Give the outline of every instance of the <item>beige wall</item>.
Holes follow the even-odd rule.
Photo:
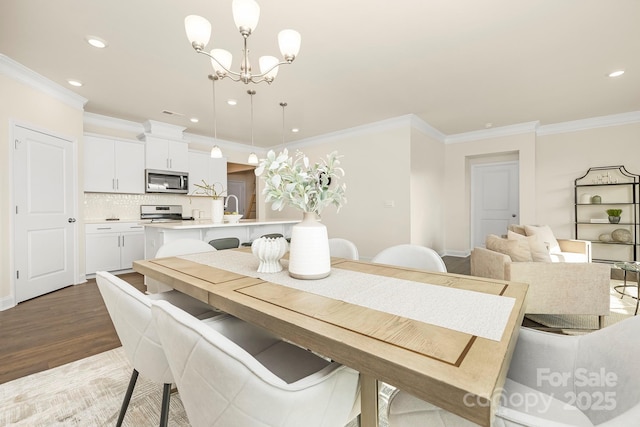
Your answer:
[[[445,178],[444,158],[445,154],[445,144],[423,133],[412,127],[411,132],[410,198],[411,202],[410,214],[411,228],[408,242],[429,247],[443,254],[445,250],[444,219],[443,202]]]
[[[322,214],[322,220],[328,229],[329,237],[341,237],[354,241],[358,247],[361,258],[369,259],[388,245],[407,242],[411,239],[410,216],[410,131],[408,125],[400,125],[381,129],[375,126],[370,129],[327,138],[311,145],[299,148],[314,162],[336,150],[342,155],[341,164],[345,171],[344,181],[347,186],[347,204],[337,213],[335,207],[327,207]],[[272,211],[269,205],[264,211],[267,218],[302,218],[297,210],[285,208],[282,212]],[[394,207],[385,207],[385,201],[393,201]],[[295,148],[288,147],[290,152],[295,152]]]
[[[573,132],[541,136],[537,137],[536,150],[538,164],[536,171],[536,198],[540,201],[535,208],[535,218],[538,223],[550,225],[559,238],[575,237],[573,224],[574,218],[574,180],[584,175],[590,167],[620,165],[624,165],[630,173],[640,174],[640,123],[622,125],[605,127]]]
[[[0,213],[0,240],[3,244],[0,250],[0,306],[10,298],[13,293],[12,285],[13,271],[13,256],[10,250],[12,243],[11,199],[13,190],[12,169],[12,124],[15,123],[63,137],[78,144],[77,151],[78,159],[82,158],[83,110],[72,107],[56,98],[10,78],[0,73],[0,90],[3,100],[0,104],[0,189],[1,196]],[[78,255],[76,259],[76,278],[84,275],[84,235],[81,220],[77,224],[77,241]],[[82,163],[78,168],[78,200],[82,200]]]
[[[520,213],[521,223],[535,223],[536,201],[536,167],[535,132],[514,135],[490,138],[446,145],[444,195],[443,202],[446,214],[444,223],[445,233],[445,247],[448,254],[463,256],[468,255],[470,250],[470,209],[470,166],[475,162],[491,158],[516,155],[519,159]]]

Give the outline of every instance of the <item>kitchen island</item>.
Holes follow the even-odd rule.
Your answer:
[[[279,233],[286,237],[291,237],[291,227],[300,220],[284,220],[260,221],[253,219],[248,219],[233,223],[213,223],[209,220],[196,220],[161,222],[152,222],[144,223],[145,247],[145,260],[154,258],[157,251],[163,244],[174,240],[186,238],[202,240],[208,242],[213,239],[229,237],[237,237],[241,243],[249,243],[265,234]]]

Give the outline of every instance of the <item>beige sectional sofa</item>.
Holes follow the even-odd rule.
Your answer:
[[[549,230],[539,236],[535,233],[525,236],[516,231],[524,231],[524,227],[512,226],[507,239],[496,240],[497,236],[487,236],[487,247],[502,251],[478,247],[474,248],[471,254],[471,275],[526,283],[530,285],[527,297],[526,314],[576,314],[597,315],[602,328],[604,317],[610,313],[609,301],[611,267],[605,264],[591,263],[591,249],[590,242],[577,240],[547,239]],[[531,253],[537,252],[537,256],[530,255],[531,261],[527,257],[524,241],[529,244]],[[513,234],[519,234],[527,239],[521,239]],[[513,240],[519,241],[517,250]],[[551,253],[542,253],[553,248]],[[518,260],[514,261],[512,256]]]

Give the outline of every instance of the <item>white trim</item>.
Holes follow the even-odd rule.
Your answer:
[[[260,153],[265,153],[271,148],[257,147],[252,147],[251,145],[224,140],[219,138],[215,139],[212,137],[199,135],[188,133],[184,133],[183,135],[185,142],[208,145],[212,148],[214,145],[218,145],[222,150],[225,157],[224,152],[225,149],[232,149],[241,152],[245,152],[248,154],[254,150],[260,158]]]
[[[15,301],[15,299],[13,295],[9,295],[9,296],[2,298],[0,298],[0,311],[3,311],[11,308],[16,306]]]
[[[471,251],[469,250],[460,251],[458,250],[445,250],[443,256],[465,257],[471,256],[470,255]]]
[[[539,125],[539,121],[532,121],[523,123],[500,127],[469,132],[450,135],[446,137],[445,142],[446,144],[450,144],[467,142],[514,135],[528,133],[534,133]]]
[[[288,143],[288,147],[300,148],[314,145],[320,143],[325,143],[333,140],[350,136],[368,134],[376,132],[380,132],[401,127],[410,127],[412,124],[412,118],[416,116],[412,114],[406,115],[380,121],[337,131]],[[277,147],[277,145],[271,148]]]
[[[422,119],[417,116],[412,114],[410,120],[411,127],[416,129],[440,142],[445,143],[447,136],[438,130]]]
[[[144,127],[142,124],[126,120],[97,114],[84,111],[83,120],[84,125],[92,125],[105,128],[125,131],[137,134],[144,132]]]
[[[618,114],[591,118],[541,126],[537,129],[537,135],[540,136],[555,134],[582,131],[597,128],[615,126],[636,123],[640,123],[640,111],[631,112]]]
[[[26,85],[32,88],[42,92],[78,110],[83,110],[85,105],[89,100],[33,71],[3,54],[0,54],[0,73],[10,78]]]

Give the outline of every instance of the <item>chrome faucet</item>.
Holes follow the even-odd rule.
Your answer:
[[[225,210],[227,209],[228,203],[230,198],[232,197],[235,199],[236,203],[236,208],[235,212],[239,212],[239,204],[237,196],[233,195],[234,194],[229,194],[226,199],[224,206]]]

